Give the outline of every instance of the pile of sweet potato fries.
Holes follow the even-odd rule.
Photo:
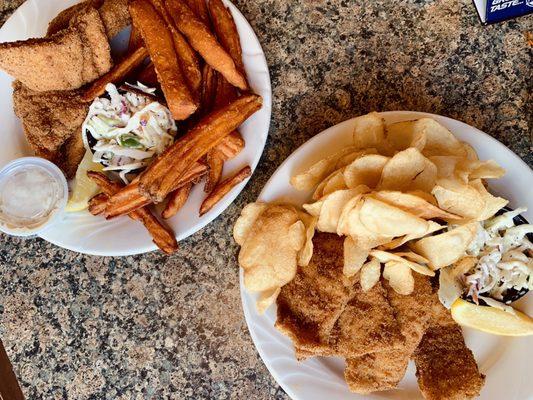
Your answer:
[[[147,207],[151,204],[167,202],[161,217],[167,219],[176,214],[186,201],[193,186],[205,177],[207,196],[199,208],[200,215],[205,214],[236,185],[251,175],[251,167],[245,166],[229,179],[221,180],[224,162],[236,156],[244,147],[244,141],[237,129],[245,120],[263,106],[261,97],[250,92],[244,69],[241,46],[236,26],[231,14],[220,0],[150,0],[132,0],[128,6],[133,22],[127,55],[109,72],[91,84],[83,93],[83,99],[90,101],[103,94],[108,83],[118,84],[130,79],[159,88],[173,117],[189,129],[158,157],[135,179],[127,186],[112,180],[102,173],[91,171],[87,175],[102,188],[102,192],[89,201],[89,211],[94,215],[104,215],[108,219],[123,215],[142,222],[153,238],[154,243],[167,254],[178,250],[174,233],[161,223]]]

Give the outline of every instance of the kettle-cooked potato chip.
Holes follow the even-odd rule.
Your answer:
[[[378,200],[369,196],[365,196],[362,205],[360,213],[360,220],[366,229],[379,235],[395,237],[411,234],[421,234],[427,231],[428,225],[425,220],[414,215],[399,208]]]
[[[470,144],[465,142],[461,142],[461,143],[466,154],[465,156],[467,159],[474,160],[478,160],[479,158],[476,151],[474,149]]]
[[[306,230],[306,240],[303,248],[299,251],[298,256],[298,266],[307,266],[312,258],[313,252],[313,239],[318,218],[307,214],[303,212],[299,213],[300,220],[304,223]]]
[[[268,204],[259,202],[251,203],[245,206],[241,212],[240,216],[237,220],[234,226],[233,231],[233,235],[235,240],[238,244],[242,246],[249,232],[256,220],[263,211],[268,208]]]
[[[277,287],[272,289],[261,292],[259,297],[256,303],[257,312],[261,315],[275,302],[281,290],[281,287]]]
[[[368,256],[370,249],[359,245],[356,239],[347,236],[344,241],[344,258],[343,275],[350,277],[356,274],[361,268],[365,262]]]
[[[508,204],[508,200],[498,197],[494,196],[488,192],[480,179],[477,179],[470,182],[470,186],[476,189],[481,196],[484,201],[484,208],[481,214],[477,218],[478,221],[482,221],[490,218],[494,216],[500,209],[504,207]]]
[[[485,201],[482,194],[476,188],[457,179],[448,178],[438,180],[432,192],[436,199],[440,208],[453,214],[461,216],[468,219],[473,219],[477,220],[482,214],[485,208]]]
[[[423,260],[422,263],[412,261],[407,258],[407,254],[412,259],[416,258],[416,257],[406,252],[394,253],[389,252],[380,250],[372,250],[370,253],[371,256],[376,258],[382,263],[386,263],[390,261],[396,262],[404,264],[416,272],[424,275],[431,276],[435,276],[435,272],[423,264],[428,261],[421,258],[416,259],[418,260]]]
[[[414,148],[410,148],[395,154],[386,164],[383,169],[381,180],[379,186],[379,190],[397,190],[401,191],[414,190],[420,190],[430,192],[434,187],[437,176],[437,167],[428,159],[421,154],[420,151]]]
[[[381,274],[381,264],[377,259],[373,258],[364,264],[361,269],[360,276],[360,282],[363,292],[367,292],[369,290],[377,284],[380,278]]]
[[[452,264],[465,255],[466,250],[471,242],[474,238],[477,231],[477,223],[469,223],[453,228],[452,230],[436,235],[427,237],[411,243],[409,245],[413,251],[428,259],[430,267],[435,270]]]
[[[397,191],[379,191],[371,193],[371,196],[388,204],[392,205],[423,219],[430,219],[435,218],[460,219],[461,217],[440,209],[422,198],[413,194],[405,193]]]
[[[478,160],[470,160],[462,157],[457,164],[457,175],[463,178],[463,181],[478,179],[497,179],[505,175],[505,170],[501,167],[493,160],[480,161]]]
[[[343,173],[344,177],[344,181],[348,188],[354,188],[360,185],[365,185],[372,188],[376,187],[379,182],[383,168],[389,159],[390,158],[377,154],[372,154],[366,155],[357,158],[345,168]]]
[[[387,140],[396,151],[401,151],[411,147],[417,148],[420,152],[423,150],[426,144],[426,135],[423,129],[420,129],[420,125],[415,122],[417,121],[403,121],[395,123],[386,126],[386,134]]]
[[[285,284],[294,278],[297,268],[297,255],[306,242],[306,232],[305,225],[300,221],[298,213],[294,207],[290,206],[271,205],[259,215],[249,232],[241,248],[238,259],[241,266],[244,270],[244,277],[245,287],[251,291],[261,291],[271,289]]]
[[[335,170],[344,166],[345,165],[336,166],[340,159],[350,154],[354,153],[358,154],[362,152],[355,147],[351,146],[345,148],[338,152],[326,158],[319,160],[304,171],[293,176],[290,181],[291,185],[298,190],[311,190],[316,186]]]
[[[466,157],[466,150],[460,141],[446,128],[433,119],[429,118],[422,118],[414,122],[418,125],[418,129],[423,130],[426,136],[426,143],[422,153],[427,157],[437,155],[451,155],[463,157]]]
[[[394,261],[390,261],[385,264],[383,272],[383,277],[388,280],[390,286],[399,294],[404,295],[408,295],[412,293],[414,289],[414,278],[411,270],[407,265],[400,262]]]
[[[317,190],[313,196],[313,198],[317,198],[319,199],[327,195],[339,190],[348,189],[344,177],[343,170],[339,170],[333,174],[325,181],[323,186],[321,186],[321,191]]]
[[[422,234],[411,234],[396,238],[387,243],[384,244],[379,247],[380,250],[388,250],[397,248],[408,242],[412,240],[418,239],[440,230],[444,229],[447,226],[441,225],[433,221],[428,221],[428,227],[427,231]]]
[[[336,233],[340,216],[344,207],[349,200],[366,190],[366,186],[360,186],[359,188],[342,190],[338,190],[325,196],[322,201],[324,202],[321,207],[317,225],[317,230],[324,232]]]
[[[356,148],[360,149],[375,148],[381,151],[385,144],[385,128],[383,120],[376,111],[359,117],[354,120],[354,124],[353,141]]]

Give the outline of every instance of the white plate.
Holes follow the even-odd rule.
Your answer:
[[[417,384],[414,365],[411,361],[405,377],[396,390],[363,396],[350,392],[343,378],[344,360],[335,357],[310,359],[303,362],[296,362],[291,341],[274,328],[276,313],[274,305],[262,317],[255,311],[255,297],[247,293],[244,287],[241,273],[241,295],[245,316],[254,344],[267,367],[281,387],[294,399],[310,400],[329,399],[398,399],[407,400],[422,399]],[[533,382],[530,371],[530,361],[533,357],[533,337],[521,338],[504,338],[466,329],[464,331],[466,343],[472,350],[482,373],[486,374],[486,383],[481,394],[481,399],[497,399],[518,400],[533,399]],[[471,144],[479,154],[480,159],[494,159],[508,171],[502,179],[489,181],[491,191],[510,200],[510,207],[527,206],[530,210],[524,215],[529,221],[533,221],[533,172],[521,159],[492,137],[466,124],[446,117],[416,112],[383,112],[383,116],[387,123],[415,119],[425,116],[432,117],[452,131],[458,138]],[[311,192],[297,192],[289,183],[290,177],[306,168],[314,162],[350,144],[353,130],[353,120],[348,120],[324,131],[311,139],[295,151],[275,172],[265,186],[258,200],[269,202],[282,200],[300,206],[311,197]],[[533,294],[514,304],[520,309],[533,314]]]
[[[82,253],[109,256],[119,256],[143,253],[156,249],[149,235],[142,225],[124,216],[108,222],[102,217],[95,217],[86,212],[68,214],[63,220],[39,236],[59,246]],[[241,126],[240,130],[246,142],[246,147],[236,158],[225,164],[224,175],[230,175],[248,163],[254,171],[263,151],[268,134],[271,112],[271,88],[268,67],[260,44],[253,30],[244,17],[232,3],[224,0],[235,20],[240,36],[243,53],[243,59],[249,82],[252,90],[263,97],[263,107],[251,117]],[[20,40],[32,37],[40,37],[45,34],[49,21],[60,11],[78,2],[74,0],[28,0],[12,15],[0,30],[0,42]],[[0,70],[0,127],[0,139],[3,143],[0,147],[0,167],[10,161],[21,156],[32,155],[32,151],[26,143],[20,121],[13,112],[11,78]],[[247,183],[243,182],[235,188],[209,212],[202,217],[198,216],[199,207],[204,197],[203,185],[196,185],[188,201],[182,210],[167,222],[174,231],[179,241],[198,231],[222,213],[234,200]],[[113,53],[119,53],[125,49],[129,32],[129,28],[112,41]]]

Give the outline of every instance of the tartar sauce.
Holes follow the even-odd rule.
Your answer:
[[[65,179],[57,167],[43,159],[33,158],[22,158],[6,166],[0,173],[0,227],[4,232],[17,235],[27,235],[36,233],[44,228],[53,218],[56,214],[64,209],[66,197],[68,196]]]

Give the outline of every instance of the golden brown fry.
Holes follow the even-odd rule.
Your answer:
[[[211,67],[219,72],[233,85],[243,90],[247,90],[247,83],[245,77],[236,67],[232,58],[220,44],[215,37],[210,31],[207,25],[194,15],[190,8],[180,0],[165,0],[166,6],[173,18],[177,27],[187,38],[192,47],[197,51]]]
[[[209,194],[219,182],[222,176],[224,161],[223,157],[217,150],[213,149],[207,155],[206,160],[208,168],[208,173],[206,177],[206,182],[204,187],[204,191]]]
[[[143,43],[141,35],[138,29],[133,25],[132,25],[129,39],[128,48],[128,53],[132,53],[133,52],[140,47],[143,46]]]
[[[225,6],[221,0],[210,0],[208,7],[213,27],[219,41],[226,51],[229,53],[238,69],[245,76],[245,71],[242,58],[242,50],[239,36],[235,22],[229,10]]]
[[[109,219],[125,214],[152,203],[151,199],[141,194],[138,180],[131,183],[113,196],[109,200],[106,208],[105,215]],[[175,190],[191,182],[204,175],[207,171],[207,167],[200,163],[195,163],[186,173],[175,182],[172,190]]]
[[[148,63],[150,64],[147,64],[137,77],[137,80],[142,83],[148,86],[153,87],[157,87],[160,85],[159,84],[155,70],[155,68],[152,62]]]
[[[168,254],[170,254],[177,250],[178,246],[175,236],[169,229],[162,225],[156,217],[146,208],[140,208],[128,214],[131,218],[142,222],[152,237],[155,244],[163,251]],[[111,181],[104,173],[93,171],[88,171],[87,175],[90,179],[101,187],[105,195],[111,197],[122,189],[122,184],[115,181]]]
[[[160,203],[173,188],[175,182],[195,163],[219,143],[222,139],[233,131],[239,126],[251,115],[261,108],[262,100],[260,96],[253,94],[246,94],[226,106],[212,112],[206,116],[191,130],[187,134],[180,138],[150,165],[142,175],[139,181],[141,192],[155,201]]]
[[[182,73],[174,47],[173,39],[171,34],[165,23],[151,4],[145,0],[133,0],[129,5],[133,23],[140,31],[153,63],[169,108],[174,119],[179,120],[184,120],[194,113],[198,106],[190,92]]]
[[[88,203],[88,211],[93,215],[98,215],[104,212],[106,208],[107,202],[109,198],[105,193],[99,193],[91,198]]]
[[[108,83],[115,83],[122,80],[136,67],[141,64],[148,55],[147,49],[143,46],[142,46],[124,58],[120,63],[116,65],[107,73],[92,83],[81,95],[82,100],[87,101],[91,101],[105,92],[105,88]]]
[[[190,192],[193,186],[193,183],[189,183],[177,189],[169,195],[169,199],[167,204],[165,208],[162,213],[162,217],[165,219],[171,218],[173,216],[181,209],[186,202],[190,194]]]
[[[205,24],[209,26],[210,22],[208,10],[206,1],[204,0],[185,0],[186,3],[193,13]]]
[[[195,99],[199,99],[202,81],[202,77],[198,57],[185,38],[177,29],[162,0],[150,0],[152,5],[163,18],[165,21],[171,33],[174,43],[174,47],[182,72]]]
[[[232,177],[225,180],[215,187],[213,191],[205,198],[200,208],[200,217],[206,213],[228,193],[235,186],[243,181],[251,175],[251,169],[248,165],[242,169],[236,174]]]
[[[245,142],[241,135],[238,131],[233,131],[230,135],[226,136],[216,147],[217,151],[221,154],[225,162],[237,156],[244,147],[245,146]]]

